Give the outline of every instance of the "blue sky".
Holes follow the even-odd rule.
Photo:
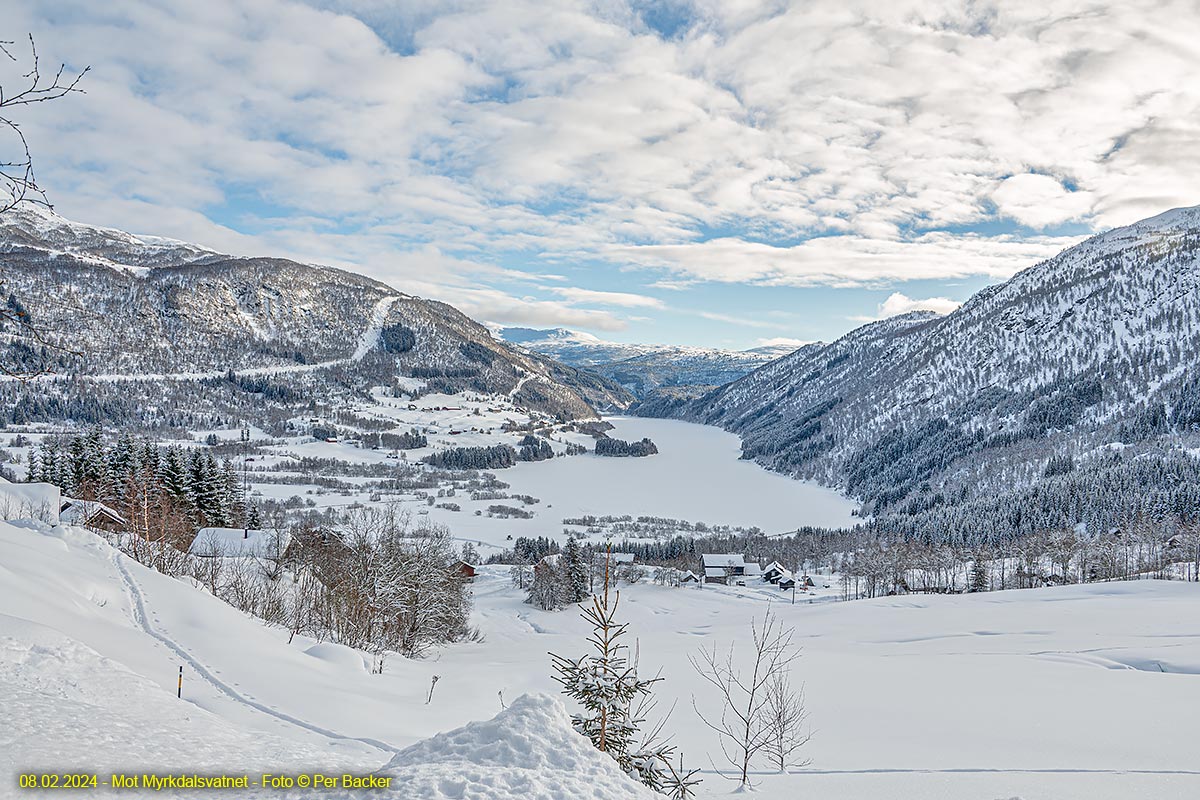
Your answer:
[[[831,340],[866,321],[918,308],[946,313],[973,293],[1100,230],[1200,200],[1199,12],[1193,2],[1168,0],[1003,2],[936,0],[867,1],[545,0],[538,2],[298,0],[16,1],[6,27],[35,34],[45,61],[91,66],[84,94],[33,109],[22,122],[34,146],[40,177],[61,214],[82,221],[190,240],[232,253],[278,255],[355,269],[411,293],[448,301],[476,318],[496,324],[580,329],[608,339],[744,348],[771,341]],[[22,64],[0,73],[10,84]]]

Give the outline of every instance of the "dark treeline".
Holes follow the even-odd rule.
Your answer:
[[[360,436],[363,447],[374,448],[380,448],[396,450],[418,449],[428,446],[427,437],[415,429],[400,434],[386,433],[365,433]]]
[[[461,447],[444,450],[423,458],[424,462],[438,468],[454,470],[475,470],[507,468],[513,466],[517,459],[517,452],[509,444],[485,447]]]
[[[643,457],[658,454],[658,449],[651,439],[647,438],[632,443],[622,440],[608,437],[604,437],[597,440],[595,444],[595,454],[600,456],[621,457]]]

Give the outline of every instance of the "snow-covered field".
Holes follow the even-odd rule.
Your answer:
[[[495,716],[508,704],[513,727],[545,726],[554,703],[516,700],[526,692],[555,694],[547,652],[583,654],[585,627],[572,611],[543,612],[526,605],[501,568],[486,568],[476,580],[474,619],[485,641],[452,646],[421,662],[392,657],[383,675],[371,675],[360,653],[268,628],[186,583],[154,573],[118,555],[94,535],[75,529],[0,522],[0,787],[0,796],[14,794],[18,771],[58,769],[241,772],[309,770],[368,772],[387,764],[411,785],[392,787],[398,797],[557,797],[544,783],[571,770],[529,750],[529,736],[497,741],[502,725],[479,726],[397,756],[423,738]],[[813,766],[796,776],[761,775],[760,790],[782,796],[945,798],[1192,798],[1200,792],[1195,745],[1200,738],[1200,585],[1146,581],[958,596],[911,596],[845,603],[788,604],[786,594],[722,587],[669,589],[644,583],[621,590],[621,612],[639,641],[643,675],[662,671],[662,707],[676,703],[670,725],[689,761],[710,771],[720,751],[691,706],[714,707],[686,658],[702,646],[746,645],[750,623],[775,596],[774,609],[796,629],[805,649],[793,677],[805,683],[815,736],[808,748]],[[710,772],[701,796],[727,794],[733,786]],[[485,776],[494,767],[497,783],[487,791],[462,776]],[[576,752],[563,757],[585,771],[596,767]],[[180,665],[184,666],[183,702],[173,696]],[[431,703],[425,701],[433,674],[440,676]],[[315,796],[265,791],[264,797]]]

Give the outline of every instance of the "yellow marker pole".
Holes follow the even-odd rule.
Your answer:
[[[178,680],[177,689],[177,697],[181,699],[182,685],[183,668],[182,664],[179,668]]]

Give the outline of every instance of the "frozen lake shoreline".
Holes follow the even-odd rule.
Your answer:
[[[757,526],[768,533],[781,533],[805,525],[836,526],[852,524],[859,519],[851,514],[859,505],[835,491],[808,481],[798,481],[740,459],[740,438],[716,427],[673,420],[612,416],[610,437],[633,441],[649,436],[660,449],[658,455],[642,458],[608,458],[591,454],[527,463],[495,473],[512,487],[507,491],[541,498],[532,520],[474,517],[473,509],[487,503],[463,503],[463,512],[431,509],[430,518],[448,525],[456,536],[502,546],[508,535],[562,537],[562,519],[587,515],[644,515],[745,527]]]

